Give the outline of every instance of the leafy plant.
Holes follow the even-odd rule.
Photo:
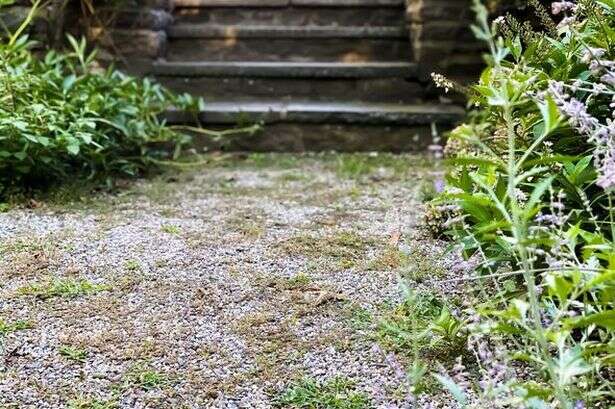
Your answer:
[[[185,132],[194,132],[216,138],[243,131],[233,129],[220,132],[184,127],[172,128],[166,124],[162,114],[169,107],[193,111],[202,107],[202,100],[186,95],[175,95],[151,80],[133,78],[111,67],[104,70],[96,61],[96,50],[90,52],[85,41],[68,36],[69,50],[65,52],[51,50],[39,59],[31,50],[34,44],[24,33],[42,3],[38,0],[21,26],[4,41],[0,43],[0,176],[0,195],[5,194],[7,190],[24,186],[38,186],[79,176],[91,178],[108,178],[118,174],[134,176],[158,167],[168,158],[177,158],[191,139]]]
[[[59,348],[59,354],[70,360],[81,363],[85,362],[88,354],[86,350],[80,349],[69,345],[65,345]]]
[[[306,408],[304,409],[360,409],[369,407],[369,400],[363,393],[357,392],[353,382],[347,379],[340,377],[336,377],[325,382],[320,382],[307,378],[293,384],[276,400],[276,407]]]
[[[80,280],[55,278],[47,282],[31,284],[20,288],[17,292],[22,295],[31,295],[42,299],[46,299],[54,297],[60,297],[73,298],[84,295],[92,294],[106,290],[110,287],[104,285],[92,283],[86,280]]]
[[[456,152],[446,190],[434,203],[457,214],[443,224],[451,237],[463,245],[466,256],[479,256],[482,260],[472,280],[479,285],[483,301],[467,310],[471,336],[506,345],[494,360],[483,340],[477,354],[487,373],[495,371],[492,361],[498,361],[499,373],[510,372],[493,382],[485,382],[473,389],[461,367],[453,376],[438,374],[437,378],[455,397],[462,407],[517,407],[598,407],[598,402],[615,402],[615,387],[609,373],[615,355],[614,330],[615,259],[613,194],[615,189],[615,140],[613,102],[615,98],[615,2],[588,1],[554,3],[553,10],[566,14],[554,31],[543,13],[539,16],[547,32],[537,32],[507,16],[489,23],[486,10],[477,0],[474,7],[479,20],[473,32],[490,45],[489,66],[483,73],[478,84],[472,87],[471,104],[478,108],[473,120],[452,132],[448,150]],[[521,362],[528,372],[523,376],[511,369],[513,361]]]

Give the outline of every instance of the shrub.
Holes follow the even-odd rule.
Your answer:
[[[68,37],[71,49],[67,52],[50,50],[41,58],[32,51],[33,42],[22,34],[33,18],[40,2],[36,2],[23,24],[5,41],[0,44],[0,90],[2,101],[0,105],[0,197],[7,188],[29,185],[41,185],[75,176],[102,177],[117,175],[138,175],[158,165],[172,153],[175,158],[191,139],[179,130],[195,130],[190,127],[174,128],[167,125],[161,115],[170,106],[191,111],[199,109],[203,102],[186,94],[177,96],[158,84],[147,79],[133,78],[113,68],[103,69],[96,62],[96,51],[88,53],[85,41]],[[209,136],[217,137],[229,134],[235,130],[219,132],[196,130]]]
[[[453,168],[447,178],[447,187],[433,204],[456,215],[444,223],[448,235],[463,245],[464,255],[483,259],[474,276],[466,277],[479,285],[484,296],[465,310],[471,349],[476,354],[481,378],[474,384],[461,362],[450,375],[436,375],[463,407],[556,407],[560,408],[609,407],[615,402],[613,371],[615,315],[615,230],[613,201],[615,190],[615,5],[612,0],[585,0],[575,3],[567,1],[553,3],[553,9],[560,21],[558,25],[533,1],[546,32],[539,31],[508,16],[488,22],[486,9],[476,0],[478,23],[473,29],[477,36],[490,45],[489,65],[471,91],[472,120],[453,131],[446,152],[453,152]],[[438,75],[438,82],[450,89],[450,83]]]

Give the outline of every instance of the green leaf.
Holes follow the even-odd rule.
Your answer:
[[[592,369],[585,361],[582,355],[583,351],[581,347],[577,345],[577,347],[561,351],[559,356],[555,362],[555,372],[558,377],[557,381],[561,388],[571,384],[573,379],[578,376],[588,372]]]
[[[458,403],[464,407],[467,403],[467,398],[464,392],[451,378],[438,374],[433,374],[434,377],[441,383],[444,388],[450,392]]]
[[[566,324],[568,328],[579,328],[586,327],[592,324],[606,329],[611,331],[615,330],[615,310],[608,310],[585,316],[572,318],[567,320]]]
[[[542,180],[537,184],[536,184],[532,193],[526,205],[526,209],[532,209],[541,199],[546,190],[550,187],[553,180],[555,176],[552,176]]]
[[[71,74],[64,78],[62,85],[62,90],[66,93],[72,88],[75,83],[77,79],[75,75]]]
[[[78,143],[69,143],[66,148],[69,153],[73,155],[75,155],[79,154],[80,150],[80,147]]]
[[[543,131],[544,135],[550,135],[553,131],[559,127],[561,120],[561,115],[552,97],[547,95],[544,103],[538,103],[538,106],[541,113],[544,126]]]

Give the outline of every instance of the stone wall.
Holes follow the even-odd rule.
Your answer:
[[[481,54],[484,48],[483,44],[475,39],[469,27],[473,21],[474,17],[471,7],[471,0],[406,0],[407,4],[406,13],[414,59],[419,66],[425,78],[433,71],[444,73],[453,78],[462,82],[474,78],[480,70],[482,65]]]
[[[145,62],[157,59],[164,56],[167,44],[167,37],[166,30],[172,22],[171,12],[173,5],[173,0],[131,0],[125,2],[122,7],[116,10],[101,8],[97,10],[97,21],[81,21],[80,27],[89,27],[87,31],[89,39],[106,49],[121,60],[130,59],[130,64],[138,71],[139,62]]]

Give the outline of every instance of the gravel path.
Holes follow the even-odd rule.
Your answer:
[[[424,159],[409,156],[389,157],[364,155],[324,156],[253,155],[245,160],[213,157],[198,170],[179,172],[137,182],[114,195],[101,195],[73,205],[43,204],[35,209],[16,209],[0,215],[0,336],[3,340],[0,361],[0,407],[14,408],[206,408],[268,408],[293,381],[308,378],[324,381],[339,376],[349,379],[377,407],[402,407],[399,380],[375,342],[362,318],[401,298],[396,267],[383,261],[392,244],[401,246],[419,223],[421,207],[417,198],[422,181],[431,175]]]

